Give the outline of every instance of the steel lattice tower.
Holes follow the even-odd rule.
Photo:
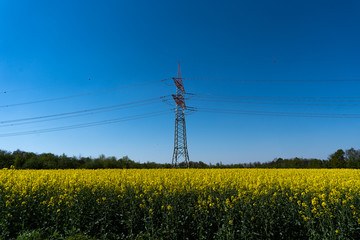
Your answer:
[[[180,161],[183,157],[186,167],[189,167],[189,158],[187,146],[186,128],[185,117],[185,112],[186,108],[185,101],[184,97],[185,91],[183,84],[181,74],[180,63],[179,61],[178,68],[178,73],[177,78],[173,78],[174,82],[176,86],[176,95],[172,95],[176,103],[175,116],[175,129],[174,146],[174,150],[172,160],[172,167],[178,167],[179,159]]]

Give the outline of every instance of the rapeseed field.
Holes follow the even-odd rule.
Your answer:
[[[24,232],[39,231],[44,238],[53,239],[74,236],[78,234],[98,239],[360,239],[360,171],[347,169],[175,169],[137,170],[133,169],[113,170],[26,170],[4,169],[0,171],[0,239],[15,239]]]

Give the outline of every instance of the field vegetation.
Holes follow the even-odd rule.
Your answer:
[[[352,169],[134,169],[80,170],[19,170],[11,168],[0,170],[0,239],[227,239],[360,239],[360,170]]]

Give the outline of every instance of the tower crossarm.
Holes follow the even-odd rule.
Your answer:
[[[176,86],[181,92],[185,94],[185,90],[183,85],[182,78],[172,78]]]
[[[180,106],[184,109],[188,109],[186,107],[185,101],[183,95],[179,94],[175,95],[173,94],[172,96],[178,106]]]

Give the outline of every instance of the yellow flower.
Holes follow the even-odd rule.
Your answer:
[[[314,197],[316,198],[313,198],[311,202],[313,206],[317,205],[318,201],[318,198]]]
[[[309,219],[309,217],[304,216],[306,215],[301,215],[304,221],[308,221]]]

